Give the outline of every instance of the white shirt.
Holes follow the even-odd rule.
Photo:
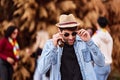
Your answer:
[[[105,57],[105,64],[108,65],[106,64],[111,64],[112,62],[112,54],[113,44],[113,40],[109,32],[105,29],[100,29],[96,31],[96,32],[92,37],[92,39],[94,42],[99,48]]]

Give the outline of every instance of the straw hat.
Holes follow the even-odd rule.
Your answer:
[[[74,16],[72,15],[74,14],[65,15],[67,14],[62,14],[59,19],[59,23],[56,24],[57,27],[63,28],[67,28],[70,27],[68,28],[73,27],[81,25],[76,21]]]

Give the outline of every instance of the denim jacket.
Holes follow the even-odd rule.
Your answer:
[[[83,77],[83,80],[97,80],[96,77],[93,67],[92,63],[93,64],[94,63],[98,65],[99,66],[104,66],[105,63],[104,58],[104,57],[97,46],[96,46],[92,40],[91,40],[87,42],[82,41],[80,38],[81,37],[76,36],[76,40],[74,44],[74,47],[78,62],[78,63],[80,67],[81,72]],[[37,72],[39,73],[39,76],[46,73],[49,68],[51,68],[50,76],[50,80],[61,80],[60,68],[61,64],[61,59],[63,48],[57,47],[54,46],[52,40],[48,40],[44,47],[42,52],[41,57],[39,57],[38,61],[38,65],[36,71]]]

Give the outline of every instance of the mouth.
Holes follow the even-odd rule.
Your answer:
[[[69,40],[68,42],[71,44],[75,43],[74,42],[74,40]]]

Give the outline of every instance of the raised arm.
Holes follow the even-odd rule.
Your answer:
[[[37,62],[37,70],[35,71],[39,71],[40,74],[43,74],[47,72],[51,65],[52,65],[56,64],[57,60],[56,61],[57,55],[57,47],[54,46],[52,42],[52,40],[48,40],[50,41],[46,41],[48,42],[46,43],[44,48],[43,49],[42,53]]]

